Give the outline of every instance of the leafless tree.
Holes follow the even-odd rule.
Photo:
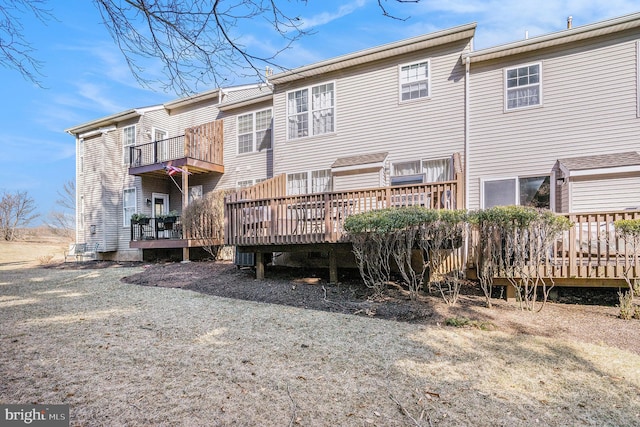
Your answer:
[[[58,190],[58,197],[55,202],[59,209],[55,209],[49,212],[45,223],[50,230],[57,235],[72,239],[74,238],[76,203],[76,194],[75,181],[69,180],[63,184],[62,191]]]
[[[277,61],[277,56],[311,31],[294,11],[297,5],[305,6],[308,0],[290,0],[286,3],[273,0],[93,0],[105,26],[123,55],[133,75],[141,85],[158,87],[184,95],[199,91],[199,86],[224,86],[231,83],[232,76],[265,79],[265,67],[284,69]],[[21,18],[32,15],[44,24],[55,16],[47,6],[50,0],[5,0],[0,3],[0,64],[18,71],[27,79],[40,85],[42,63],[34,56],[35,50],[25,36]],[[241,29],[266,23],[263,31],[273,30],[279,42],[269,53],[261,53],[249,47]],[[377,4],[383,15],[393,19],[405,20],[409,17],[399,17],[389,10],[388,3],[416,3],[420,0],[378,0]]]
[[[51,12],[46,6],[48,0],[3,0],[0,4],[0,63],[3,67],[15,70],[22,74],[24,78],[42,87],[40,79],[42,64],[34,55],[35,50],[24,36],[24,26],[22,22],[22,17],[30,15],[45,23],[52,18]]]
[[[20,229],[29,225],[33,220],[40,215],[34,213],[36,208],[34,199],[29,196],[27,192],[12,192],[3,191],[0,200],[0,236],[6,240],[11,241],[18,238]]]

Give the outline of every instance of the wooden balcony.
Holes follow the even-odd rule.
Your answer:
[[[224,173],[223,150],[223,122],[219,120],[195,127],[186,129],[184,135],[144,144],[129,147],[129,174],[139,176],[148,174],[165,175],[165,166],[170,165],[181,168],[188,167],[189,172],[194,174],[205,173]]]
[[[433,209],[452,209],[462,205],[461,177],[457,180],[453,181],[324,193],[284,196],[285,187],[284,174],[259,185],[232,195],[227,198],[225,205],[225,244],[243,246],[285,245],[337,243],[346,241],[343,225],[345,218],[353,214],[395,206],[408,206],[417,205]]]

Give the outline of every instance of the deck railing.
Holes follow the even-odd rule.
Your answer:
[[[223,150],[222,121],[215,121],[198,126],[186,129],[184,135],[129,147],[129,162],[132,167],[145,166],[183,158],[190,158],[216,164],[223,165]]]
[[[344,219],[353,214],[395,206],[408,206],[417,205],[433,209],[453,209],[462,204],[458,180],[443,182],[345,191],[249,199],[249,194],[241,192],[226,198],[225,207],[225,243],[229,245],[251,246],[258,245],[333,243],[344,241]]]
[[[180,217],[174,217],[176,218],[168,221],[155,218],[149,218],[140,222],[131,224],[130,232],[131,232],[131,241],[133,241],[167,239],[182,239],[183,235],[182,226]]]
[[[593,284],[598,280],[602,285],[607,284],[609,280],[618,280],[624,278],[625,270],[633,277],[637,277],[640,272],[639,259],[629,246],[623,240],[616,237],[614,222],[623,219],[640,219],[640,211],[636,210],[627,211],[578,213],[563,214],[574,224],[569,230],[563,233],[562,237],[555,242],[549,255],[542,265],[537,266],[538,274],[542,277],[573,280],[578,279],[592,279]],[[471,265],[477,265],[478,253],[475,249],[479,243],[477,233],[472,232],[469,247],[469,255],[468,259]]]

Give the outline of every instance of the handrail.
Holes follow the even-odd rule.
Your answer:
[[[225,244],[234,245],[304,244],[313,243],[334,243],[344,241],[345,237],[343,227],[345,218],[353,214],[395,206],[408,206],[417,205],[433,209],[456,209],[458,202],[458,181],[446,181],[444,182],[388,187],[381,187],[355,190],[239,200],[234,196],[227,197],[225,201]]]

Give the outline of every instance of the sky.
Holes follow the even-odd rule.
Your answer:
[[[49,1],[49,6],[55,18],[44,23],[25,15],[22,21],[24,36],[34,48],[33,55],[43,63],[40,79],[43,87],[38,87],[14,70],[0,67],[0,78],[3,103],[0,118],[0,192],[26,191],[36,203],[40,218],[34,225],[44,220],[50,211],[59,209],[55,202],[65,183],[75,178],[75,139],[65,129],[128,109],[160,104],[179,98],[176,94],[142,87],[131,74],[123,56],[102,24],[100,14],[92,2],[84,0]],[[595,1],[591,0],[521,0],[517,3],[494,0],[421,0],[417,3],[402,3],[392,0],[382,0],[383,4],[396,19],[383,16],[377,0],[309,0],[307,4],[277,0],[290,14],[295,14],[309,34],[279,56],[277,62],[290,69],[384,44],[472,22],[477,23],[474,46],[476,50],[524,39],[526,32],[530,38],[566,29],[567,16],[572,16],[575,27],[640,11],[638,1],[624,0]],[[239,36],[248,49],[261,53],[272,52],[279,44],[261,21],[237,29]],[[229,74],[225,76],[230,85],[257,82]],[[213,88],[198,86],[198,92]]]

